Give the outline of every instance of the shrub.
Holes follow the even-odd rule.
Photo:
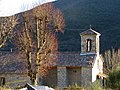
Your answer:
[[[98,80],[96,81],[90,85],[86,87],[86,90],[103,90],[100,85],[100,81]]]
[[[118,70],[115,70],[110,73],[109,74],[108,80],[107,81],[107,85],[105,85],[109,88],[117,90],[120,90],[120,69],[116,69]]]

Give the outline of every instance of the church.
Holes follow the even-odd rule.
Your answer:
[[[85,86],[88,85],[93,82],[96,81],[98,75],[100,78],[103,73],[103,61],[102,57],[99,53],[99,46],[100,40],[99,42],[100,33],[99,33],[94,30],[90,28],[91,29],[89,29],[85,31],[80,33],[81,41],[81,52],[62,52],[58,53],[56,66],[55,66],[50,70],[48,75],[45,79],[44,82],[45,80],[44,84],[55,87],[56,86],[61,87],[65,87],[71,85],[77,84],[81,86]]]
[[[80,33],[81,41],[81,52],[58,52],[57,55],[57,59],[55,65],[51,66],[51,68],[46,76],[47,77],[44,77],[42,81],[43,85],[46,85],[52,87],[60,87],[62,88],[67,87],[67,86],[76,84],[81,86],[85,86],[91,84],[91,83],[96,81],[97,77],[102,77],[103,71],[103,61],[102,57],[99,53],[99,48],[100,40],[99,42],[100,33],[99,33],[94,30],[90,28],[90,29],[87,30]],[[25,80],[25,82],[19,83],[15,83],[16,87],[18,85],[22,85],[29,81],[29,78],[25,72],[27,72],[26,69],[24,60],[16,60],[17,58],[13,51],[11,54],[10,52],[0,52],[0,63],[1,61],[0,68],[0,77],[4,77],[6,82],[15,82],[12,80]]]

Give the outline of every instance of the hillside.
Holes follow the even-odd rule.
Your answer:
[[[64,36],[63,34],[59,34],[59,50],[64,51],[79,51],[80,49],[80,40],[79,33],[87,29],[88,29],[90,24],[92,25],[92,29],[93,29],[101,33],[101,51],[103,52],[108,49],[111,48],[119,48],[120,44],[120,39],[119,41],[120,35],[120,1],[118,0],[58,0],[55,4],[56,7],[60,8],[64,15],[66,23],[66,26]]]
[[[93,29],[101,33],[101,52],[103,52],[108,49],[113,48],[120,48],[120,39],[119,41],[120,35],[120,1],[118,0],[59,0],[54,3],[56,7],[60,9],[63,13],[65,18],[66,25],[64,34],[60,33],[58,34],[59,38],[59,51],[80,51],[80,35],[79,37],[80,32],[81,32],[88,29],[90,24],[92,25],[92,29]],[[10,50],[11,47],[14,47],[10,44],[7,44],[10,42],[7,40],[6,46],[5,46],[2,48],[0,50]]]

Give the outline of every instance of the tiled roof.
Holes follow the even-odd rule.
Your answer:
[[[50,63],[50,66],[59,66],[74,67],[92,67],[94,64],[94,62],[96,58],[96,54],[82,55],[80,55],[80,52],[59,52],[56,54],[50,54],[56,58],[56,61],[51,65]],[[11,52],[13,53],[9,52],[0,52],[0,73],[25,73],[27,72],[26,61],[25,59],[21,59],[17,57],[18,55],[17,53]]]
[[[25,60],[20,59],[17,57],[17,53],[5,52],[0,52],[0,73],[26,73],[27,71],[26,72],[26,67]]]
[[[99,33],[94,30],[90,28],[90,29],[87,30],[80,33],[80,35],[100,35],[100,33]]]
[[[82,55],[81,56],[79,52],[74,53],[70,52],[72,53],[63,52],[65,53],[59,53],[57,57],[58,58],[57,63],[58,66],[66,66],[71,67],[69,66],[74,67],[92,67],[94,64],[94,62],[96,58],[96,54],[92,54]]]

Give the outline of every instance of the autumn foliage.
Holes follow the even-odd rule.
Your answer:
[[[62,12],[59,9],[55,8],[53,4],[52,3],[48,3],[41,6],[37,7],[30,11],[22,13],[22,15],[20,18],[22,19],[20,24],[18,25],[16,31],[15,29],[14,35],[12,41],[13,42],[14,42],[15,47],[21,51],[25,54],[27,60],[28,72],[28,76],[30,77],[31,81],[34,85],[38,84],[38,79],[41,77],[46,75],[47,71],[50,67],[55,62],[56,58],[51,54],[54,53],[54,55],[58,48],[57,36],[56,35],[58,31],[63,32],[64,32],[64,20]]]
[[[17,20],[19,20],[14,16],[10,16],[12,17],[1,17],[0,20],[0,48],[4,45],[7,39],[13,31],[16,24],[17,24]]]

